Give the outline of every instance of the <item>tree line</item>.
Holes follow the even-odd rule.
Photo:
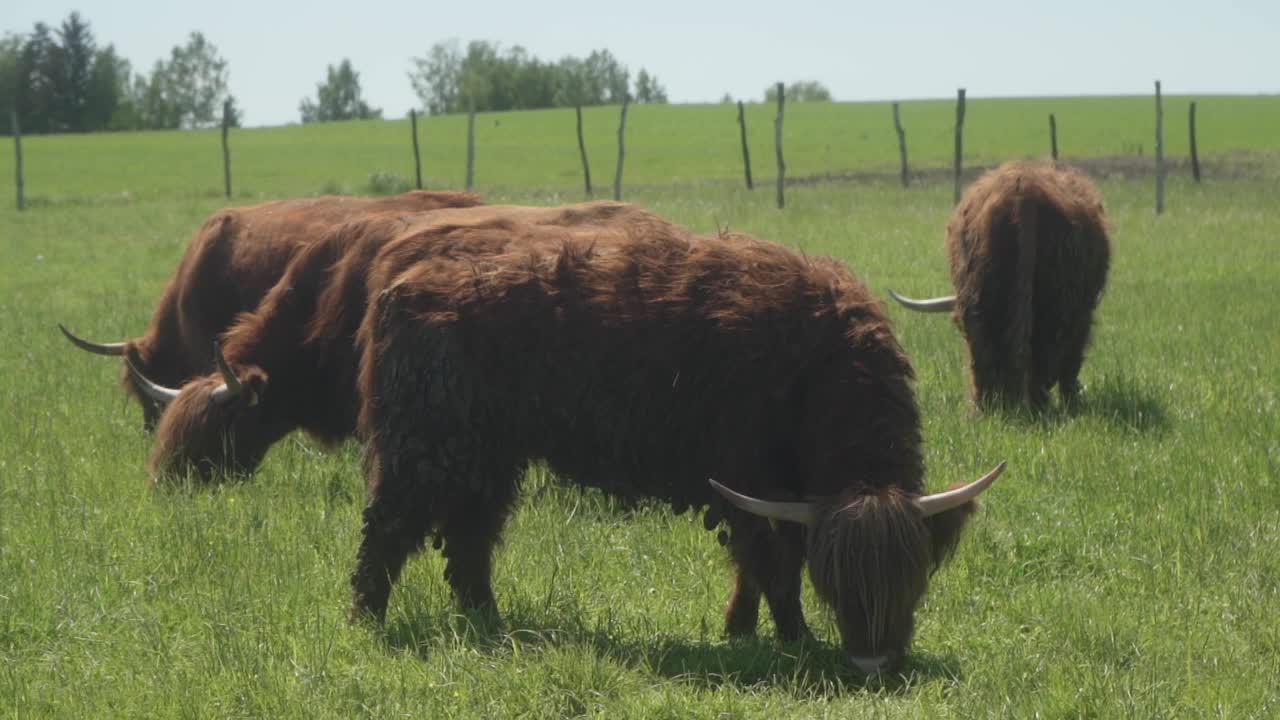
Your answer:
[[[640,103],[667,103],[666,92],[657,78],[642,68],[632,80],[629,70],[606,49],[593,51],[585,58],[567,56],[555,62],[540,60],[518,45],[503,50],[499,44],[480,40],[470,41],[464,50],[456,39],[434,44],[424,57],[413,58],[409,78],[423,108],[434,115],[469,111],[496,111],[616,104],[628,100]]]
[[[232,122],[238,124],[240,115],[227,88],[228,68],[214,45],[198,32],[191,33],[184,44],[173,47],[169,56],[156,61],[149,73],[134,74],[130,62],[118,54],[112,44],[98,46],[88,21],[73,11],[56,29],[39,21],[26,36],[7,34],[0,40],[0,118],[6,118],[16,108],[22,132],[45,133],[204,127],[221,122],[224,101],[232,101]],[[0,125],[8,132],[7,120]]]
[[[6,34],[0,41],[0,132],[7,134],[10,110],[16,109],[23,133],[45,133],[210,127],[221,123],[224,104],[231,110],[230,123],[238,127],[242,117],[228,88],[229,67],[214,45],[199,32],[191,32],[184,44],[174,46],[168,57],[156,60],[149,73],[134,73],[130,62],[118,54],[112,44],[98,46],[88,22],[77,12],[72,12],[56,29],[38,21],[28,35]],[[423,57],[412,58],[408,78],[424,110],[436,114],[619,104],[623,102],[667,103],[667,93],[657,77],[642,68],[634,75],[607,49],[596,50],[584,57],[566,56],[556,61],[543,61],[518,45],[505,48],[496,43],[475,39],[464,47],[455,39],[434,44]],[[298,110],[303,123],[380,118],[383,112],[364,100],[358,74],[347,58],[329,67],[314,96],[302,99]],[[788,100],[830,100],[830,93],[817,82],[801,82],[787,88]],[[773,101],[775,89],[770,85],[764,99]]]

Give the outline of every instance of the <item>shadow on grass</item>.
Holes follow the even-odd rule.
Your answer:
[[[1164,405],[1156,395],[1128,375],[1104,375],[1096,387],[1089,387],[1068,410],[1069,415],[1089,415],[1102,418],[1123,429],[1133,432],[1160,432],[1167,428],[1169,421]]]
[[[866,676],[851,665],[837,646],[816,639],[783,644],[768,635],[730,640],[698,639],[599,626],[586,627],[577,614],[518,609],[501,619],[488,612],[461,614],[450,610],[412,611],[389,620],[383,632],[388,648],[413,653],[425,660],[433,654],[455,648],[495,655],[529,654],[547,648],[577,649],[634,670],[705,688],[772,686],[799,696],[828,698],[863,692],[909,693],[914,687],[935,679],[956,679],[962,676],[961,664],[954,656],[912,651],[902,669],[892,674]]]
[[[1103,376],[1099,381],[1084,388],[1072,404],[1054,402],[1040,411],[1019,405],[996,406],[988,411],[1015,422],[1030,425],[1057,426],[1080,417],[1094,417],[1113,425],[1116,429],[1133,433],[1160,433],[1168,429],[1169,416],[1159,397],[1130,377],[1120,374]]]

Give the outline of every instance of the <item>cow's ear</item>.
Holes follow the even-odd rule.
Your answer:
[[[245,377],[243,379],[245,395],[245,407],[253,407],[259,404],[266,390],[268,383],[268,378],[265,372],[256,368],[251,371],[244,373]]]

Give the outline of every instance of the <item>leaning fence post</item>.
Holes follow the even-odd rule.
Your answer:
[[[961,194],[962,156],[963,152],[963,129],[965,114],[965,98],[966,92],[964,88],[959,88],[957,96],[954,151],[954,203],[958,204]]]
[[[14,140],[15,152],[16,200],[17,210],[22,212],[25,208],[24,195],[24,186],[20,128],[17,109],[11,107],[11,127]]]
[[[473,187],[473,180],[475,149],[475,115],[474,100],[469,100],[468,104],[469,108],[468,115],[466,169],[465,190],[470,191]]]
[[[737,104],[738,106],[738,123],[740,127],[740,133],[746,185],[748,190],[753,190],[753,184],[745,118],[744,103],[740,99]]]
[[[1161,83],[1157,80],[1155,84],[1156,114],[1156,129],[1155,150],[1156,172],[1156,214],[1162,214],[1164,207],[1165,175],[1163,137],[1163,114],[1161,88]]]
[[[1053,161],[1056,163],[1059,157],[1056,120],[1055,115],[1051,112],[1049,115],[1049,121],[1051,141],[1051,153]]]
[[[1201,178],[1201,171],[1198,157],[1196,131],[1196,112],[1197,102],[1191,101],[1189,108],[1189,114],[1190,154],[1193,178],[1196,183],[1200,182]]]
[[[783,149],[783,126],[785,99],[785,84],[779,81],[776,86],[777,92],[777,113],[775,121],[775,142],[778,171],[777,176],[777,207],[780,209],[784,208],[785,202],[784,198],[785,168]]]
[[[587,151],[586,152],[584,137],[581,105],[575,105],[576,117],[577,139],[584,172],[585,193],[587,198],[593,198],[593,193]]]
[[[624,150],[624,141],[626,121],[630,97],[624,97],[620,117],[620,122],[617,135],[618,139],[618,156],[615,174],[614,187],[614,200],[618,201],[621,200],[621,186],[625,151]]]
[[[422,180],[420,159],[419,142],[416,118],[417,118],[416,109],[410,109],[412,145],[415,165],[415,176],[417,189],[422,189]]]
[[[903,187],[907,187],[909,182],[908,160],[907,147],[905,137],[905,131],[900,120],[899,102],[893,102],[892,107],[893,121],[898,140],[900,159],[900,180]]]
[[[221,134],[223,161],[224,159],[224,191],[226,199],[230,199],[232,191],[231,186],[230,154],[228,137],[231,120],[231,99],[224,100]]]

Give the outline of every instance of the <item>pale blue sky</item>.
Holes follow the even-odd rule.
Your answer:
[[[393,0],[375,3],[226,0],[191,3],[178,0],[7,0],[0,16],[0,32],[27,32],[38,19],[55,26],[74,8],[89,20],[99,43],[111,42],[139,70],[145,70],[194,30],[201,30],[230,63],[230,85],[250,126],[297,121],[299,100],[314,93],[327,65],[348,56],[360,74],[366,100],[396,118],[418,104],[406,76],[412,56],[421,56],[435,41],[481,39],[521,45],[545,60],[607,47],[634,72],[643,67],[658,76],[673,102],[717,101],[726,91],[736,98],[758,98],[771,82],[818,79],[841,101],[951,97],[957,87],[967,87],[970,97],[1147,93],[1160,78],[1167,93],[1280,93],[1280,0],[1215,1],[1069,0],[1050,3],[1009,0],[966,0],[962,2],[777,2],[649,0],[619,3],[550,0],[515,2],[441,2]]]

